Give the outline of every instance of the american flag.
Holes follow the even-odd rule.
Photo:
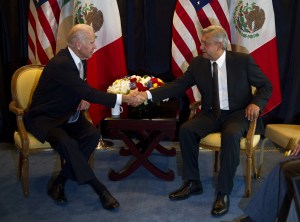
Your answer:
[[[30,64],[40,64],[44,65],[55,55],[56,41],[57,32],[60,13],[60,0],[31,0],[30,3],[28,17],[28,56]]]
[[[226,0],[178,0],[175,10],[173,19],[172,40],[172,71],[176,78],[177,77],[183,74],[186,70],[192,58],[200,54],[200,48],[201,30],[211,25],[221,25],[226,31],[230,40],[230,30],[228,6]],[[192,89],[187,91],[190,101],[200,100],[201,96],[196,86],[192,87]]]

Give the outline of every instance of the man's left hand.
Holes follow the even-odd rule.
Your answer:
[[[246,107],[245,112],[245,117],[250,121],[254,120],[258,118],[260,109],[257,105],[253,104],[250,104]]]
[[[83,100],[82,99],[77,109],[77,110],[81,110],[79,111],[84,110],[88,110],[90,105],[91,104],[87,101]]]

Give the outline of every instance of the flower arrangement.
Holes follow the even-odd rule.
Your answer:
[[[164,83],[160,78],[152,77],[145,75],[142,77],[137,75],[133,75],[131,76],[125,77],[121,79],[118,79],[113,82],[111,86],[108,87],[107,92],[117,94],[127,94],[132,90],[138,89],[138,91],[144,91],[162,86]]]
[[[151,89],[153,89],[161,86],[165,84],[164,83],[160,78],[152,77],[147,75],[141,76],[143,77],[136,75],[131,75],[133,76],[128,76],[114,81],[111,86],[108,87],[107,92],[115,94],[126,94],[130,93],[130,90],[134,90],[136,89],[141,92]],[[136,107],[129,107],[132,118],[140,118],[147,117],[152,112],[149,112],[150,107],[148,101],[145,101],[144,103]],[[150,104],[152,104],[153,105],[151,101]]]

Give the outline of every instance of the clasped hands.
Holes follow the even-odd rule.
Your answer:
[[[129,94],[125,95],[122,95],[122,102],[135,107],[140,105],[146,101],[147,101],[148,97],[146,92],[139,92],[136,88],[135,90],[131,90]]]

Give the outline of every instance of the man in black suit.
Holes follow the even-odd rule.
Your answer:
[[[212,209],[211,214],[215,216],[223,215],[228,212],[229,206],[229,196],[232,191],[234,175],[239,164],[240,140],[248,128],[249,122],[257,118],[264,108],[271,95],[272,89],[270,82],[255,63],[252,57],[246,54],[228,51],[226,49],[229,42],[225,30],[219,26],[210,26],[202,31],[201,44],[202,55],[195,57],[191,62],[187,70],[183,75],[172,82],[164,86],[147,92],[141,93],[146,99],[151,99],[155,102],[172,97],[178,97],[191,87],[196,85],[200,91],[202,98],[202,102],[201,111],[192,119],[182,124],[179,130],[179,137],[183,162],[183,183],[181,187],[169,195],[170,200],[180,200],[188,198],[191,195],[201,194],[203,191],[198,167],[199,141],[207,135],[214,132],[221,132],[222,138],[222,148],[220,160],[220,168],[216,190],[216,197]],[[213,63],[216,62],[215,68],[218,72],[218,85],[214,101],[213,84]],[[252,95],[251,86],[255,86],[257,90],[255,97]],[[218,102],[215,109],[213,101]]]
[[[135,97],[135,102],[130,95],[117,95],[99,91],[90,87],[84,80],[84,73],[83,64],[87,59],[91,57],[95,49],[95,35],[92,27],[84,24],[78,24],[73,27],[67,38],[68,47],[62,50],[48,62],[42,73],[32,99],[32,103],[28,112],[25,117],[25,122],[27,130],[33,134],[40,142],[48,141],[51,145],[61,156],[65,161],[63,168],[47,192],[56,202],[63,203],[67,202],[64,192],[64,185],[68,179],[76,181],[80,184],[89,184],[96,192],[99,196],[102,204],[105,209],[113,209],[118,207],[119,203],[110,193],[107,189],[96,177],[88,163],[88,159],[95,149],[100,137],[99,131],[84,117],[81,111],[89,108],[89,102],[100,104],[112,107],[123,102],[133,105],[139,100],[139,97]]]
[[[251,200],[244,210],[247,217],[241,219],[235,220],[242,222],[253,222],[276,221],[293,221],[288,219],[289,215],[289,211],[291,207],[292,202],[296,192],[293,185],[293,178],[300,176],[300,139],[291,152],[292,158],[288,157],[285,161],[281,162],[274,167],[260,188],[251,199]]]

